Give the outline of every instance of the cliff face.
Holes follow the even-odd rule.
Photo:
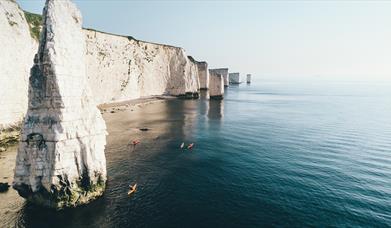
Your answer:
[[[136,40],[130,37],[119,36],[90,30],[85,30],[87,49],[87,73],[90,87],[98,104],[114,102],[138,98],[148,96],[165,94],[179,96],[188,93],[197,93],[199,87],[199,83],[197,65],[190,60],[182,48],[175,47],[150,43]]]
[[[85,66],[85,46],[81,15],[75,5],[69,0],[47,0],[44,12],[44,26],[40,40],[39,52],[35,57],[29,80],[28,108],[22,129],[22,134],[17,155],[13,187],[17,190],[21,196],[37,204],[58,209],[59,208],[75,206],[86,203],[104,193],[106,177],[106,162],[104,152],[106,141],[106,129],[104,121],[91,95],[87,81]]]
[[[207,62],[201,62],[197,61],[191,56],[187,57],[197,66],[198,76],[200,87],[199,89],[207,90],[209,87],[209,77],[208,66]]]
[[[14,1],[6,0],[0,0],[0,40],[1,44],[0,59],[0,130],[10,126],[21,121],[27,109],[27,101],[28,97],[27,93],[28,83],[28,77],[30,69],[33,64],[34,55],[36,52],[38,46],[38,42],[34,39],[30,33],[29,25],[26,20],[24,13]]]
[[[104,33],[88,29],[83,29],[86,45],[86,68],[88,83],[91,89],[93,98],[97,104],[116,102],[154,95],[169,95],[180,96],[185,95],[189,98],[197,98],[200,86],[197,63],[188,58],[183,48],[141,41],[128,37]],[[34,55],[38,49],[37,34],[38,27],[36,15],[25,13],[20,9],[16,2],[9,0],[0,0],[0,40],[2,44],[2,50],[0,54],[0,130],[14,124],[20,123],[27,110],[28,86],[29,71],[33,64]],[[26,15],[31,22],[26,21]]]

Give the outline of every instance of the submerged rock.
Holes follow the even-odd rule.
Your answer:
[[[82,29],[82,20],[80,12],[70,0],[47,0],[43,14],[44,24],[40,40],[40,47],[34,61],[29,80],[29,97],[28,110],[22,128],[22,133],[17,156],[14,180],[13,186],[21,196],[33,203],[57,209],[84,204],[103,194],[106,180],[106,162],[104,152],[106,141],[106,127],[101,115],[92,98],[87,82],[85,66],[85,41]]]
[[[177,98],[184,99],[198,99],[199,97],[199,93],[197,92],[186,92],[185,94],[177,96],[179,97]]]

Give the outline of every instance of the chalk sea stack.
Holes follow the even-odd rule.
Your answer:
[[[209,85],[210,83],[209,95],[210,99],[220,100],[223,99],[224,93],[224,79],[223,75],[215,72],[217,71],[210,70],[209,73],[210,74],[209,81],[210,79]]]
[[[106,177],[106,161],[104,152],[106,141],[106,127],[102,117],[92,97],[87,81],[85,63],[86,42],[82,29],[82,18],[80,12],[70,0],[47,0],[43,14],[43,27],[40,38],[39,49],[30,72],[28,98],[28,109],[24,120],[16,162],[13,186],[19,194],[30,202],[47,207],[58,209],[84,204],[102,195],[105,189]]]
[[[240,84],[241,82],[240,73],[229,73],[229,83],[232,84]]]
[[[200,89],[203,90],[208,90],[209,88],[209,77],[208,66],[207,62],[197,62],[198,70],[200,85]]]
[[[213,69],[209,70],[215,73],[220,74],[221,74],[223,78],[224,83],[224,87],[228,87],[229,85],[229,78],[228,80],[229,69],[227,68],[218,68],[217,69]]]
[[[247,84],[251,84],[251,80],[252,76],[251,74],[247,74],[246,76],[246,80]]]

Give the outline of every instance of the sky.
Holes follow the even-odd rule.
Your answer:
[[[227,1],[170,1],[166,0],[154,1],[110,0],[73,0],[82,12],[85,27],[112,33],[132,36],[138,39],[183,47],[187,53],[200,61],[208,61],[210,68],[227,67],[233,72],[252,73],[254,77],[272,77],[292,79],[303,78],[319,78],[326,79],[391,81],[391,1]],[[32,12],[41,13],[45,0],[17,0],[23,9]]]

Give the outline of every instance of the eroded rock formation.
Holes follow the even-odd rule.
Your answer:
[[[247,84],[250,84],[251,82],[252,75],[251,74],[247,74],[246,76],[246,80]]]
[[[204,61],[200,62],[195,60],[193,57],[189,56],[189,58],[197,67],[198,75],[200,87],[199,89],[203,90],[207,90],[209,87],[209,76],[208,63]]]
[[[237,84],[241,83],[240,74],[241,73],[229,73],[229,83],[232,84]]]
[[[210,99],[223,99],[224,93],[224,79],[222,75],[213,70],[210,70],[209,73],[209,81],[210,86],[209,91],[209,95]]]
[[[47,0],[44,11],[44,26],[41,34],[39,50],[35,58],[34,65],[31,69],[29,81],[28,110],[22,128],[21,140],[18,151],[13,186],[19,193],[23,197],[34,203],[54,208],[71,207],[86,203],[104,193],[106,178],[106,162],[104,152],[106,140],[106,127],[101,115],[97,108],[88,86],[85,65],[85,37],[82,31],[82,20],[80,12],[70,0]]]
[[[199,62],[197,63],[198,67],[199,76],[200,84],[200,89],[204,89],[205,90],[209,89],[209,75],[208,66],[207,62]]]
[[[227,87],[229,86],[229,82],[228,78],[229,70],[228,68],[219,68],[215,69],[210,69],[214,72],[218,74],[221,74],[223,77],[224,82],[224,86]]]
[[[197,98],[200,84],[197,64],[190,59],[183,48],[137,40],[131,37],[110,34],[89,29],[83,29],[85,43],[87,80],[92,92],[93,98],[97,104],[117,102],[155,95],[171,95],[190,98]],[[19,7],[16,2],[8,0],[0,0],[0,40],[3,45],[0,54],[0,113],[0,131],[10,126],[19,124],[26,112],[27,108],[29,71],[33,63],[34,55],[38,47],[37,41],[35,41],[38,26],[32,27],[31,22],[26,20],[30,14],[23,12]]]

